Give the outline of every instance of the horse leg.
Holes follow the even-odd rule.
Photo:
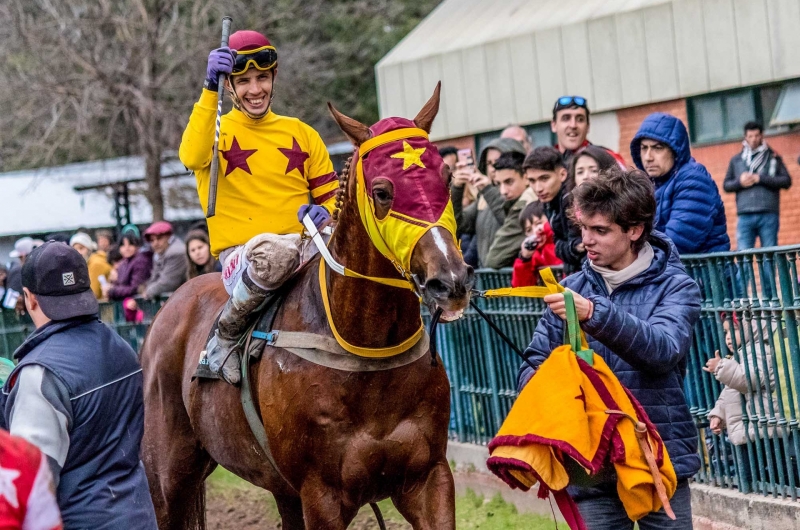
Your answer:
[[[392,501],[398,510],[412,526],[414,530],[455,530],[455,491],[452,473],[446,461],[439,461],[430,471],[427,476],[422,478],[407,491],[392,497]]]
[[[304,520],[307,528],[317,530],[345,530],[358,513],[359,507],[350,503],[346,503],[342,497],[343,493],[335,490],[312,478],[307,478],[302,487],[301,496]]]
[[[298,497],[273,494],[282,521],[281,528],[284,530],[305,530],[305,525],[303,517],[303,509],[301,500]]]
[[[159,528],[163,530],[205,530],[205,479],[217,465],[197,440],[180,397],[180,383],[176,381],[171,389],[165,381],[159,381],[158,374],[148,373],[145,382],[145,395],[151,399],[146,399],[144,436],[142,443],[142,458],[145,468]]]

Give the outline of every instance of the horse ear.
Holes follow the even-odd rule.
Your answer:
[[[329,101],[327,104],[332,117],[340,128],[355,146],[359,146],[371,137],[371,133],[368,126],[339,112]]]
[[[413,121],[418,127],[430,134],[431,127],[439,109],[440,97],[441,81],[439,81],[431,97],[419,112]]]

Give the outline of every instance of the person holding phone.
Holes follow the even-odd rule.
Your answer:
[[[481,151],[476,164],[474,157],[463,155],[457,161],[451,185],[451,195],[457,223],[457,237],[461,240],[465,234],[473,236],[470,248],[462,245],[466,263],[476,267],[485,266],[488,254],[497,232],[505,220],[504,199],[498,187],[493,184],[495,173],[494,164],[503,153],[516,152],[524,155],[524,148],[518,141],[508,138],[499,138],[487,144]],[[467,185],[472,185],[477,195],[476,200],[465,207],[463,201]]]
[[[543,204],[537,200],[528,204],[522,211],[519,217],[519,224],[524,231],[525,237],[520,246],[520,252],[513,265],[512,282],[512,287],[532,286],[537,284],[538,277],[537,272],[541,267],[558,266],[562,265],[562,261],[556,256],[555,237],[546,215]]]

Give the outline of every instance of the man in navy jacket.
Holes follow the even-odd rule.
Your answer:
[[[653,113],[646,117],[631,143],[631,156],[636,166],[647,173],[654,183],[657,210],[654,228],[663,233],[673,241],[680,254],[706,253],[730,250],[725,212],[718,188],[707,170],[691,156],[689,137],[685,126],[677,117],[663,113]]]
[[[18,364],[0,393],[0,426],[36,445],[44,453],[52,470],[65,530],[137,528],[144,530],[156,530],[155,515],[143,466],[139,458],[143,426],[142,374],[135,353],[125,341],[99,320],[97,301],[92,291],[86,262],[78,252],[64,243],[51,241],[34,250],[22,267],[22,284],[26,307],[37,328],[15,353]]]
[[[691,504],[688,481],[701,467],[697,450],[697,431],[683,392],[683,385],[693,328],[700,314],[700,294],[698,286],[686,273],[672,242],[661,234],[652,230],[656,207],[652,184],[646,175],[636,170],[625,172],[615,167],[575,189],[572,216],[581,228],[587,259],[581,271],[566,278],[562,284],[573,292],[579,320],[590,346],[607,364],[643,407],[664,441],[679,481],[671,503],[678,519],[671,521],[662,510],[648,515],[638,522],[640,530],[692,529]],[[569,489],[589,529],[633,529],[617,493],[616,478],[610,470],[598,487]],[[537,368],[564,339],[564,321],[566,317],[563,294],[545,296],[548,307],[538,325],[531,343],[525,354]],[[531,381],[533,370],[523,363],[518,379],[519,390]]]

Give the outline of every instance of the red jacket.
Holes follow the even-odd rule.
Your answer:
[[[22,439],[11,435],[0,428],[0,530],[60,530],[62,526],[49,467],[47,460],[38,448]]]
[[[512,287],[517,287],[532,286],[537,284],[537,269],[550,266],[562,265],[562,261],[556,256],[555,251],[554,234],[549,224],[545,222],[543,233],[545,237],[545,242],[534,250],[530,260],[524,260],[520,257],[516,258],[513,266],[512,283]]]

